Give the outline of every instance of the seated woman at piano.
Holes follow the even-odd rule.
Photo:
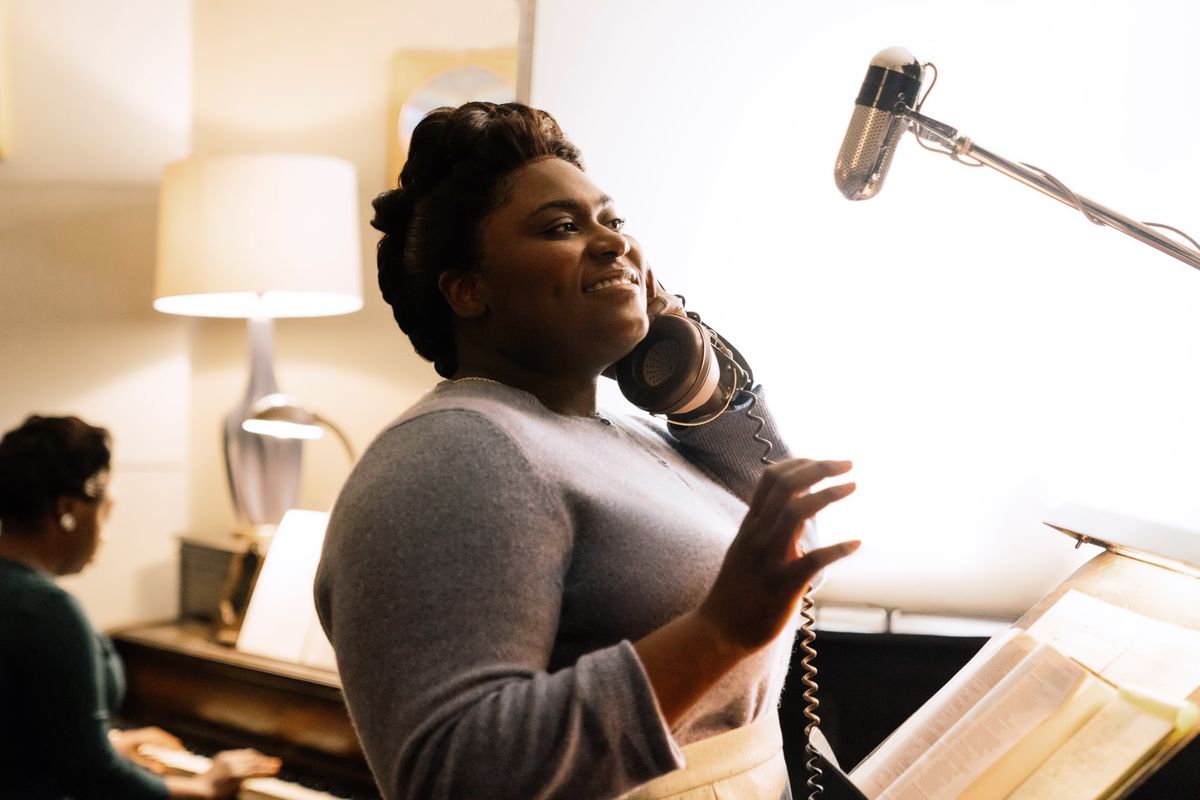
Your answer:
[[[659,419],[597,409],[598,379],[649,334],[652,313],[681,314],[681,300],[665,295],[608,196],[583,172],[579,152],[549,114],[517,104],[474,103],[432,111],[415,129],[398,187],[375,199],[379,286],[400,328],[444,380],[379,434],[353,471],[333,509],[314,591],[320,616],[333,645],[351,715],[383,797],[589,800],[703,795],[768,800],[791,797],[776,711],[796,632],[799,600],[820,570],[855,550],[857,541],[815,549],[808,523],[819,510],[853,491],[853,483],[817,484],[849,471],[849,462],[791,459],[749,371],[721,360],[735,384]],[[708,220],[696,220],[697,233],[723,249],[732,285],[739,280],[738,249]],[[614,124],[638,124],[613,113]]]
[[[110,716],[125,692],[122,665],[108,638],[93,630],[77,600],[53,582],[58,577],[79,573],[94,559],[112,502],[107,488],[110,471],[110,438],[108,432],[74,417],[31,417],[0,439],[0,797],[24,800],[179,798],[234,798],[244,778],[274,774],[280,762],[249,749],[217,754],[208,772],[192,777],[159,776],[138,755],[139,745],[181,746],[173,736],[155,728],[120,731],[110,729]]]

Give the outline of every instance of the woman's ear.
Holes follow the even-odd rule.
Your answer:
[[[482,291],[480,274],[476,271],[455,269],[450,269],[441,273],[438,280],[439,289],[456,315],[460,317],[471,319],[481,317],[488,309]]]
[[[75,498],[67,496],[59,496],[55,503],[55,511],[54,518],[60,529],[69,533],[74,532],[77,522],[77,516],[79,501]]]

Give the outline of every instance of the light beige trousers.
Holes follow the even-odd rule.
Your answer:
[[[787,770],[782,748],[782,740],[777,713],[773,711],[750,724],[682,747],[686,766],[662,776],[622,796],[622,800],[780,800],[788,784]]]

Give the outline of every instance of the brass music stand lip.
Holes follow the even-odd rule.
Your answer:
[[[1062,504],[1042,523],[1077,540],[1076,549],[1085,544],[1092,544],[1117,554],[1200,579],[1200,534],[1184,529],[1097,508],[1073,504]],[[1093,532],[1083,532],[1085,527]]]

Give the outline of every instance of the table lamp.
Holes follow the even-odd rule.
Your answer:
[[[251,370],[245,395],[225,416],[223,438],[224,461],[238,528],[236,535],[267,536],[295,503],[300,484],[301,446],[298,440],[263,437],[243,429],[242,425],[260,399],[279,392],[273,369],[273,318],[310,317],[351,313],[361,308],[361,237],[355,168],[343,159],[311,155],[263,154],[194,158],[169,164],[164,171],[160,195],[154,308],[167,314],[247,319]]]

